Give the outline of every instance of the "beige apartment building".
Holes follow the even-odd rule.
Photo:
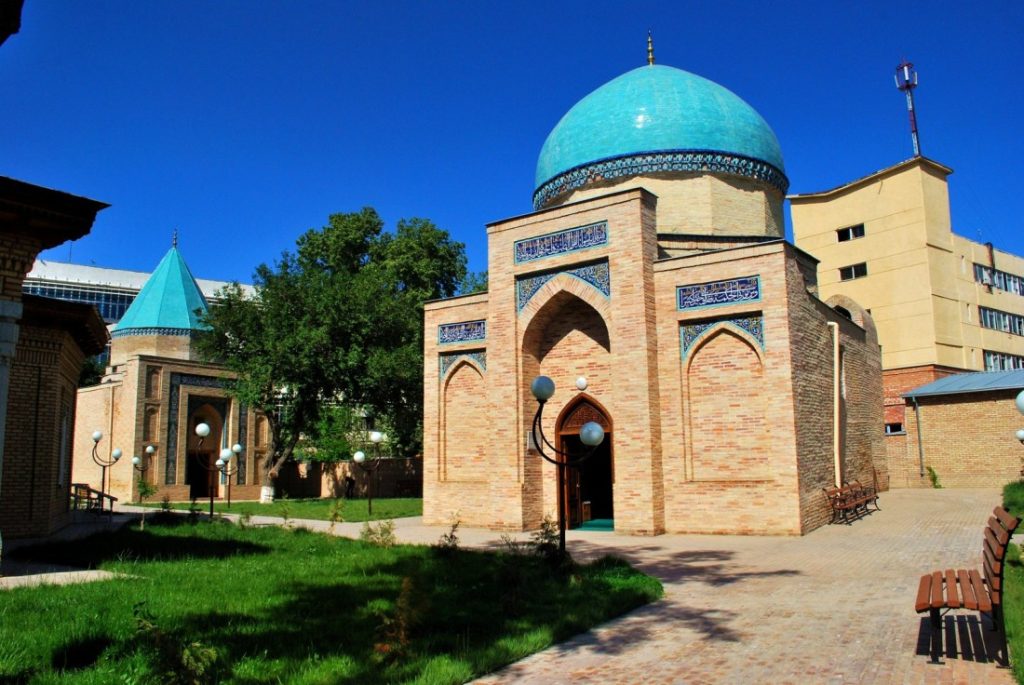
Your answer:
[[[886,407],[885,421],[891,461],[904,451],[907,404],[903,395],[911,390],[951,374],[967,371],[1000,371],[1024,368],[1024,259],[952,232],[947,178],[953,170],[925,157],[916,157],[830,190],[789,196],[795,244],[818,258],[818,287],[823,300],[842,294],[855,300],[871,312],[882,348]]]

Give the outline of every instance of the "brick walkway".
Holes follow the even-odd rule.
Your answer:
[[[991,634],[978,626],[974,611],[948,621],[949,633],[955,636],[940,667],[928,664],[925,620],[912,612],[918,576],[941,566],[978,563],[983,523],[1000,496],[995,490],[901,491],[885,493],[881,500],[883,510],[849,526],[828,526],[802,538],[670,536],[642,539],[596,534],[578,535],[569,543],[576,557],[611,551],[621,554],[664,582],[666,599],[522,661],[477,682],[484,683],[939,683],[1014,683],[1010,672],[992,663],[983,643]]]

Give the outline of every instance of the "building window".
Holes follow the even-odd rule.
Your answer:
[[[893,423],[885,423],[885,435],[901,435],[905,434],[905,429],[902,423],[898,422]]]
[[[1009,354],[985,350],[984,353],[984,363],[985,371],[999,371],[1024,369],[1024,356]]]
[[[865,229],[863,224],[856,225],[843,228],[837,230],[837,236],[838,242],[843,242],[864,237],[865,233]]]
[[[1024,296],[1024,277],[1012,274],[992,268],[988,266],[974,263],[974,276],[977,283],[1011,293]]]
[[[1024,316],[1019,315],[979,306],[979,319],[982,327],[994,330],[1010,333],[1015,335],[1024,336]]]
[[[867,268],[866,263],[860,263],[848,266],[839,268],[840,278],[843,281],[851,280],[867,276]]]

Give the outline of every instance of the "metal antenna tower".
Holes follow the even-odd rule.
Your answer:
[[[895,79],[896,86],[900,91],[905,91],[915,158],[921,156],[917,124],[913,96],[913,90],[918,86],[918,76],[912,63],[905,60],[896,68]]]

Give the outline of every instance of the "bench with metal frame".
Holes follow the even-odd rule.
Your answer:
[[[991,616],[992,630],[1000,630],[1005,638],[1002,606],[1003,584],[1006,552],[1010,539],[1020,522],[1019,518],[1012,516],[1001,506],[995,508],[984,529],[982,553],[982,569],[937,570],[921,577],[914,609],[919,613],[929,612],[931,631],[931,663],[938,663],[941,650],[941,615],[951,610],[962,609],[973,610]]]

